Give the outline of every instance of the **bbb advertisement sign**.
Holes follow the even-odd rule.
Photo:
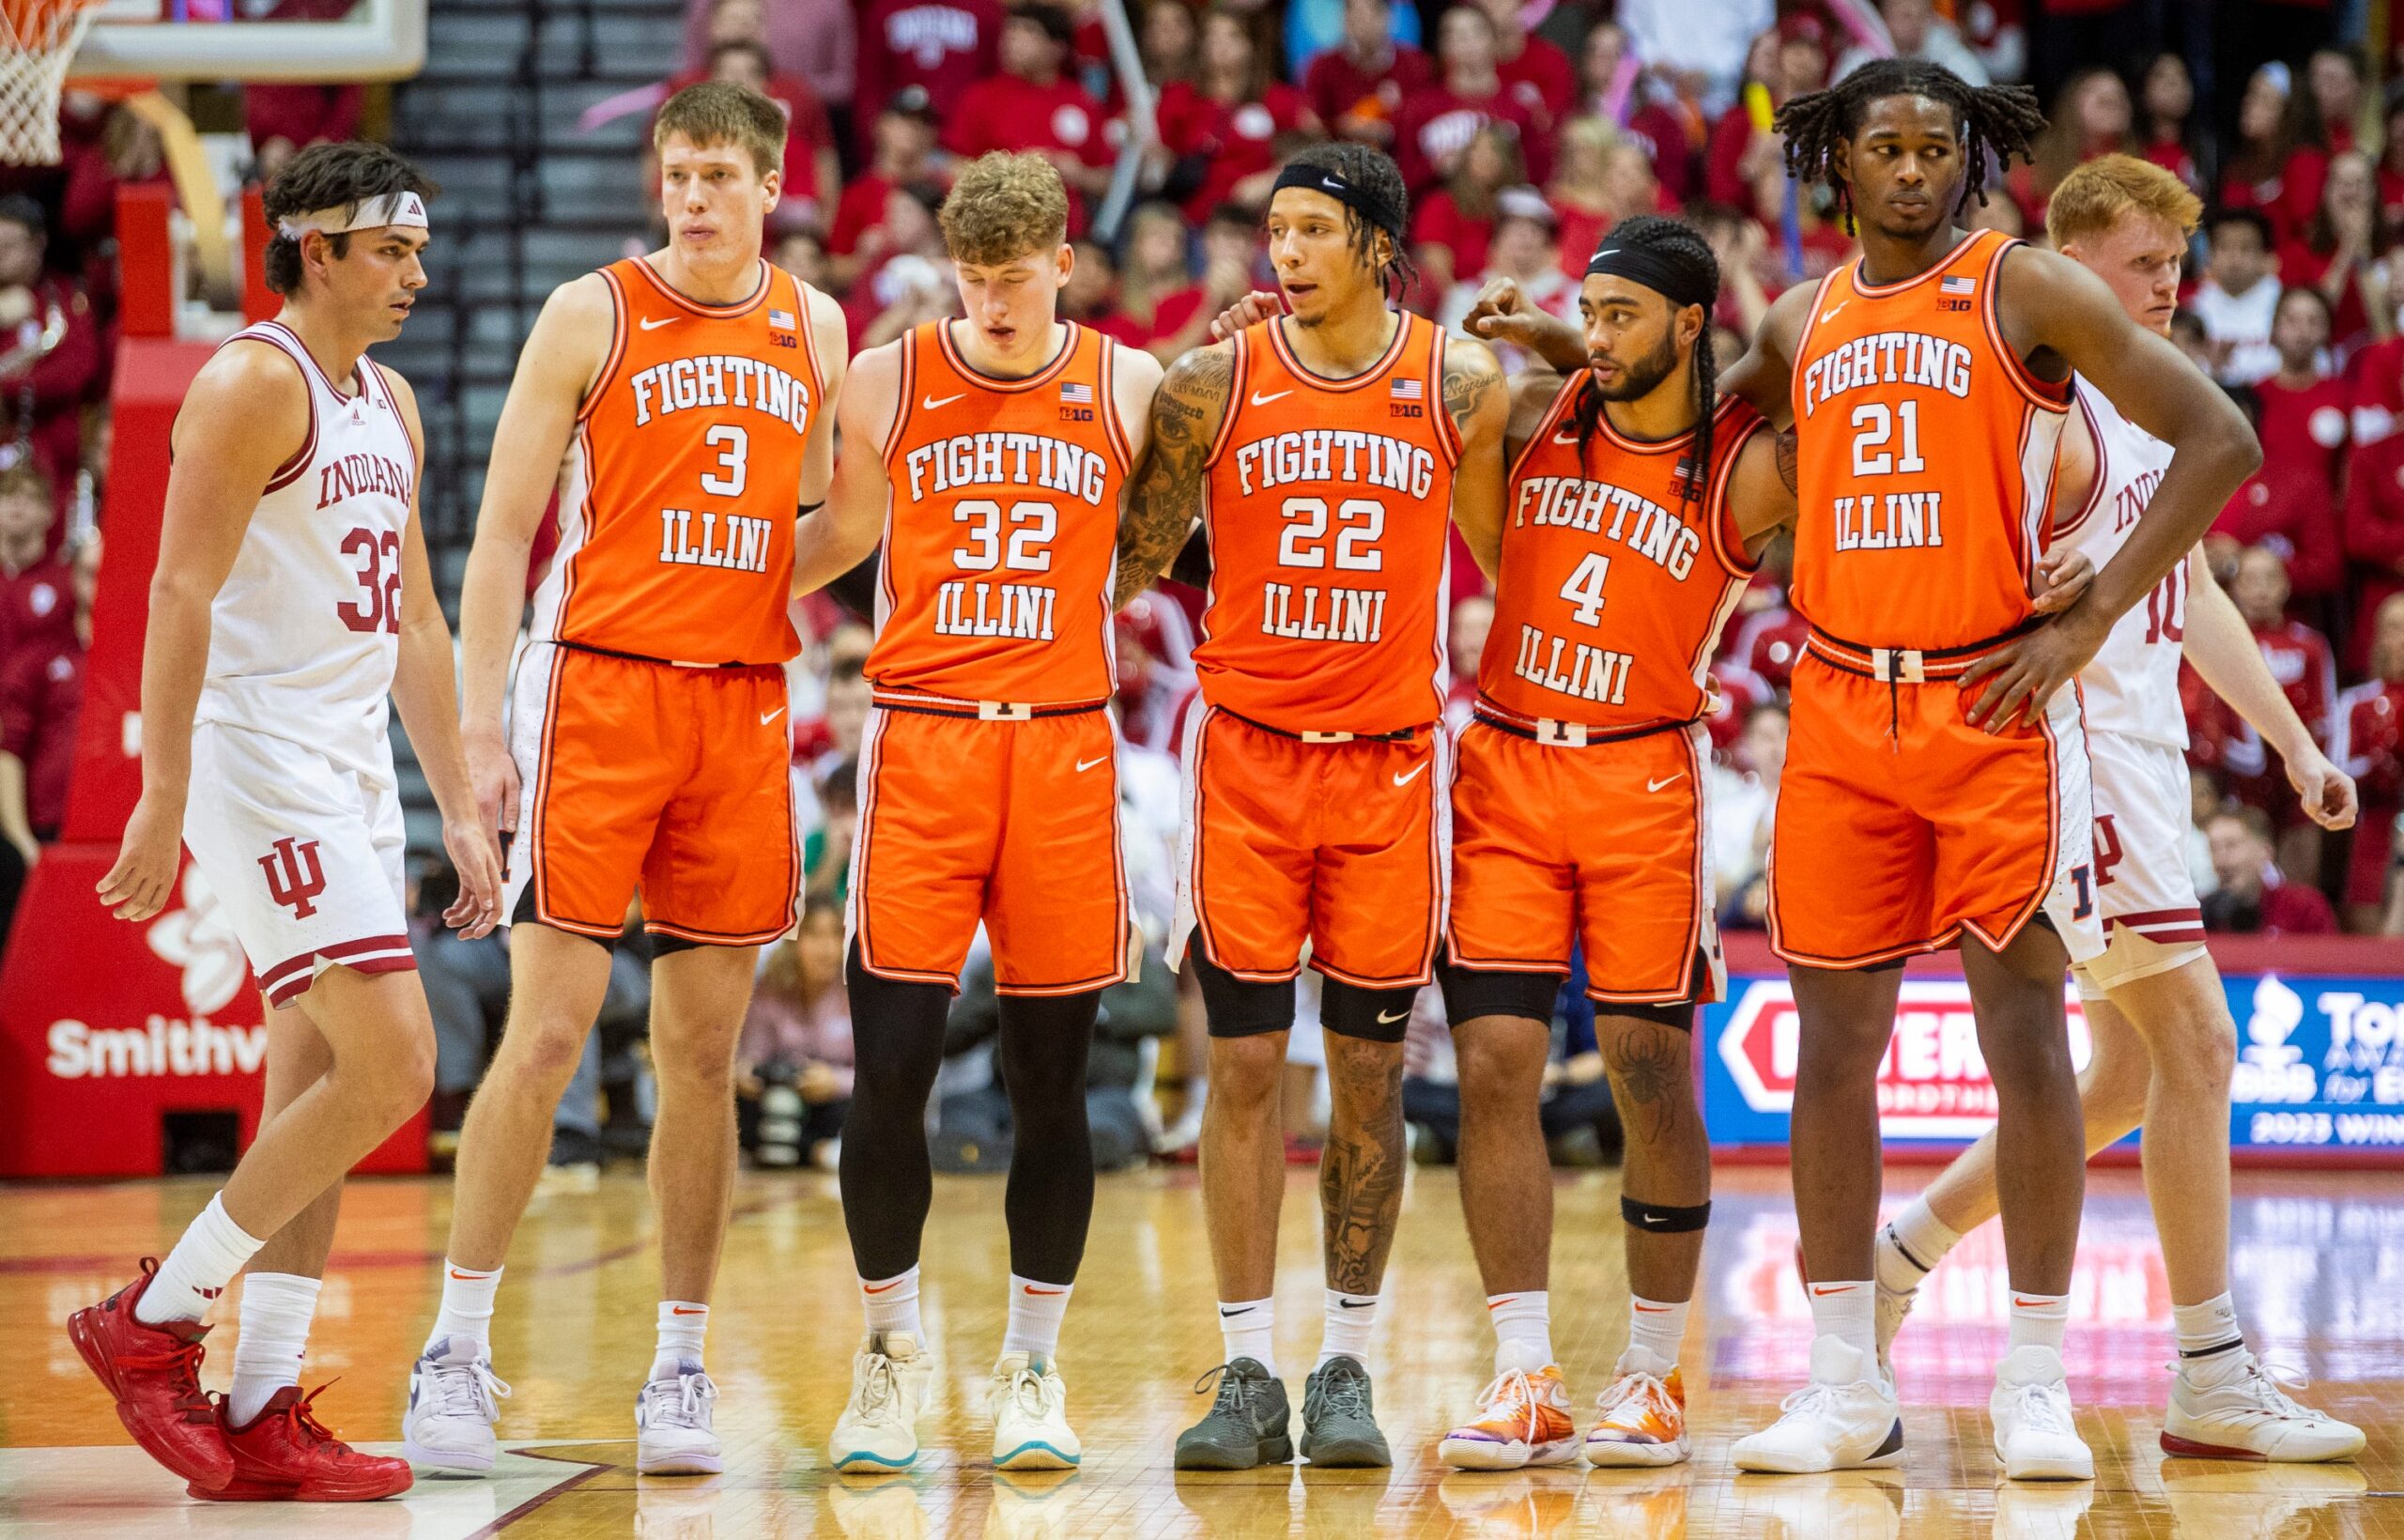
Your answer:
[[[2269,971],[2223,975],[2240,1049],[2232,1085],[2232,1147],[2238,1152],[2316,1150],[2335,1161],[2404,1162],[2404,976],[2283,975]],[[1994,1121],[1996,1099],[1980,1054],[1966,986],[1957,975],[1905,978],[1893,1033],[1879,1073],[1878,1093],[1884,1138],[1897,1144],[1960,1145],[1976,1138]],[[1787,979],[1774,974],[1730,978],[1730,1000],[1706,1008],[1702,1053],[1706,1120],[1715,1147],[1782,1147],[1787,1143],[1800,1028]],[[2085,1067],[2091,1045],[2079,998],[2069,990],[2068,1017],[2073,1063]]]

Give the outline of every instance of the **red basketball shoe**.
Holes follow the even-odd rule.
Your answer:
[[[69,1335],[87,1364],[115,1399],[117,1417],[141,1448],[197,1489],[214,1492],[234,1479],[235,1459],[196,1377],[208,1327],[196,1321],[170,1320],[155,1326],[137,1321],[134,1307],[159,1268],[156,1257],[141,1260],[142,1276],[100,1303],[75,1312],[68,1320]]]
[[[187,1489],[193,1497],[224,1502],[364,1502],[394,1496],[409,1488],[414,1478],[407,1460],[362,1454],[345,1443],[315,1419],[310,1405],[323,1386],[303,1395],[296,1385],[278,1389],[249,1425],[239,1430],[223,1421],[229,1402],[218,1403],[222,1428],[236,1467],[233,1481],[214,1492],[193,1485]]]

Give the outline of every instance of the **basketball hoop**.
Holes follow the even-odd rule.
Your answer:
[[[58,111],[66,71],[97,11],[99,0],[0,0],[0,162],[19,164],[55,164],[60,159]]]

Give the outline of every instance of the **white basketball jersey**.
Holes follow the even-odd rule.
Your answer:
[[[276,322],[263,322],[235,335],[278,347],[294,360],[306,384],[312,410],[308,437],[271,479],[253,516],[232,569],[212,608],[211,648],[195,721],[222,723],[306,742],[342,763],[389,774],[388,698],[397,661],[403,546],[418,457],[414,442],[379,366],[362,357],[346,393],[337,392],[296,335]]]
[[[2095,658],[2080,675],[2088,732],[2119,733],[2184,749],[2188,740],[2178,685],[2189,567],[2183,560],[2145,599],[2119,617]],[[2096,475],[2089,499],[2073,517],[2054,530],[2050,546],[2083,551],[2100,571],[2121,548],[2172,461],[2172,447],[2127,421],[2102,393],[2082,377],[2075,377],[2075,396],[2096,445]]]

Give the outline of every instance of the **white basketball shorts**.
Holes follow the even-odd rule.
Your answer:
[[[2082,998],[2096,999],[2120,984],[2181,967],[2206,952],[2201,913],[2186,857],[2185,834],[2191,805],[2189,775],[2183,754],[2174,747],[2103,731],[2088,735],[2094,816],[2092,847],[2097,899],[2105,932],[2106,950],[2075,969]]]
[[[184,841],[225,911],[271,1006],[286,1006],[309,989],[321,970],[337,963],[366,974],[414,968],[405,909],[405,829],[397,788],[388,760],[379,774],[342,764],[301,742],[220,723],[202,723],[193,732],[191,785],[185,818]]]

